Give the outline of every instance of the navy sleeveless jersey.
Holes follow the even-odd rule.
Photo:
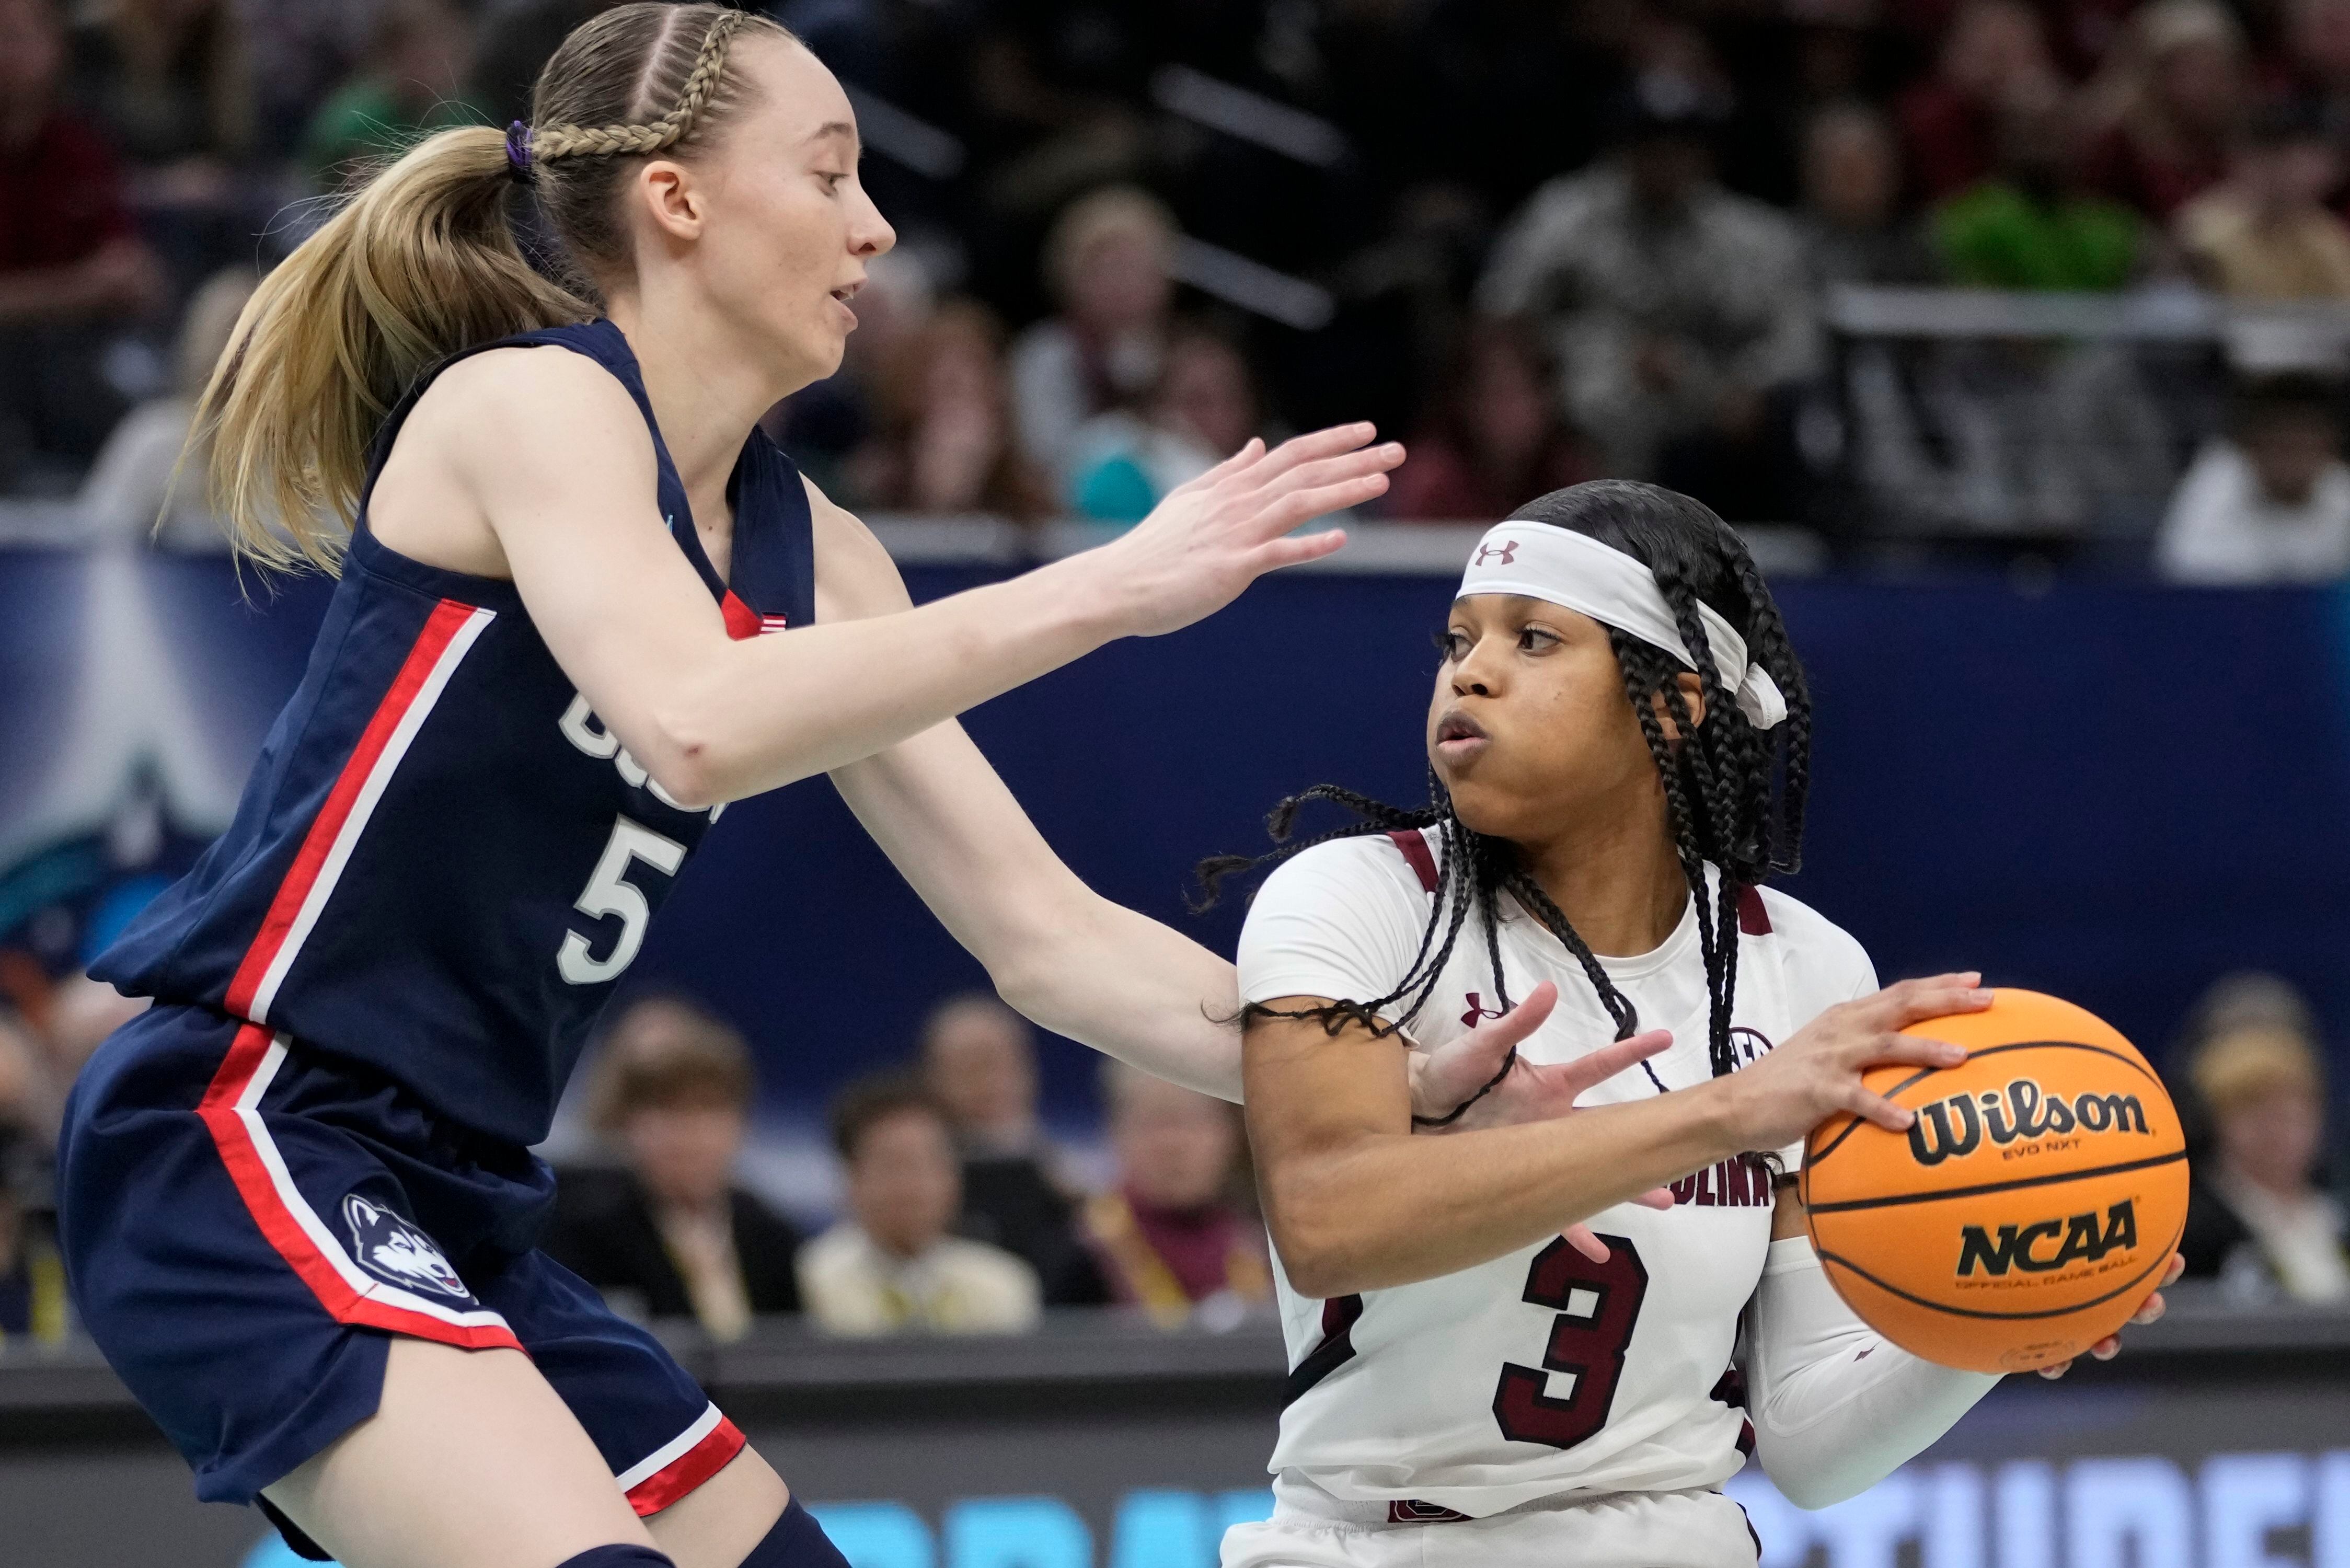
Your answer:
[[[589,709],[539,638],[512,583],[437,569],[392,552],[366,531],[364,497],[345,566],[300,686],[272,728],[230,829],[94,963],[91,973],[132,993],[212,1006],[380,1070],[458,1124],[522,1145],[541,1139],[584,1040],[687,857],[723,808],[691,812],[669,800]],[[730,633],[739,639],[807,624],[815,616],[810,509],[796,468],[762,432],[753,431],[729,484],[735,514],[730,587],[710,566],[624,335],[608,320],[525,334],[475,348],[555,344],[598,360],[629,389],[650,428],[658,466],[657,514],[712,592]],[[388,418],[369,459],[372,479],[428,375]]]

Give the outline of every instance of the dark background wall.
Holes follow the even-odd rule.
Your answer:
[[[1956,966],[2069,997],[2106,1015],[2158,1058],[2197,992],[2230,968],[2274,968],[2309,991],[2340,1051],[2350,1012],[2350,594],[2337,589],[2201,592],[2074,581],[2033,590],[1989,579],[1790,582],[1780,596],[1816,690],[1815,782],[1806,867],[1789,888],[1857,933],[1887,978]],[[1446,577],[1323,574],[1273,578],[1206,623],[1169,638],[1123,642],[973,711],[969,726],[1053,844],[1092,885],[1228,952],[1241,917],[1238,901],[1195,920],[1182,908],[1189,867],[1203,853],[1263,846],[1262,814],[1284,793],[1325,779],[1404,801],[1422,798],[1419,726],[1450,584]],[[841,1079],[902,1054],[926,1006],[984,978],[937,926],[820,780],[730,810],[685,874],[631,976],[697,992],[739,1023],[761,1048],[773,1110],[804,1112]],[[0,838],[53,769],[138,752],[119,735],[98,746],[89,725],[170,726],[146,710],[186,711],[230,788],[299,669],[325,591],[310,581],[250,610],[224,562],[0,551]],[[1056,1042],[1047,1062],[1053,1111],[1080,1116],[1091,1107],[1090,1054]],[[0,946],[34,927],[22,848],[16,871],[0,871]],[[1002,568],[929,566],[909,572],[918,597],[966,587]],[[88,857],[108,831],[106,789],[90,784],[91,820],[73,828]],[[107,675],[69,701],[78,649]]]

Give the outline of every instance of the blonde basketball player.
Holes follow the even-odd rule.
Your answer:
[[[1240,945],[1245,1099],[1294,1369],[1275,1451],[1275,1514],[1226,1536],[1223,1568],[1740,1568],[1759,1550],[1741,1511],[1718,1489],[1752,1454],[1791,1500],[1814,1508],[1858,1492],[1935,1440],[1997,1380],[1919,1361],[1868,1332],[1831,1292],[1812,1252],[1790,1178],[1808,1128],[1840,1109],[1898,1130],[1909,1116],[1862,1088],[1864,1066],[1956,1063],[1958,1047],[1895,1033],[1910,1023],[1986,1005],[1978,974],[1946,975],[1881,989],[1861,946],[1815,912],[1761,884],[1795,864],[1807,779],[1809,708],[1802,674],[1768,591],[1739,539],[1701,504],[1650,485],[1603,481],[1548,494],[1485,535],[1451,612],[1427,729],[1436,804],[1404,812],[1326,785],[1307,794],[1353,807],[1365,823],[1303,847],[1258,892]],[[1398,1033],[1422,1044],[1469,1042],[1453,1065],[1591,1103],[1555,1121],[1415,1139]],[[1488,1114],[1472,1096],[1456,1126]]]

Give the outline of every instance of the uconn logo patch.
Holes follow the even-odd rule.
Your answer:
[[[468,1288],[432,1240],[399,1216],[353,1193],[345,1198],[341,1210],[353,1241],[352,1254],[365,1271],[394,1285],[469,1302],[473,1299]]]

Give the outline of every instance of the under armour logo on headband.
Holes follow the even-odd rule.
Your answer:
[[[1530,519],[1513,519],[1493,528],[1477,547],[1461,582],[1461,595],[1496,594],[1534,597],[1572,609],[1676,657],[1688,669],[1699,668],[1675,614],[1646,563],[1582,533]],[[1700,601],[1694,607],[1703,635],[1708,659],[1750,723],[1761,730],[1772,729],[1786,717],[1785,699],[1768,670],[1751,658],[1744,638],[1718,611]],[[1504,525],[1519,532],[1502,535]]]

